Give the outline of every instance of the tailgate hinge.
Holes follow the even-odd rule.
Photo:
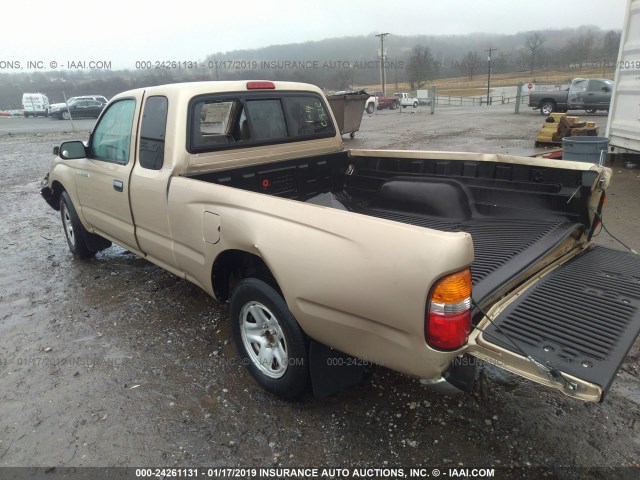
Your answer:
[[[556,368],[545,365],[528,355],[527,358],[536,367],[539,372],[547,377],[551,381],[561,385],[564,391],[569,394],[575,394],[578,390],[578,384],[568,379],[559,371]]]

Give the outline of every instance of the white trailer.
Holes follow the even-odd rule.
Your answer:
[[[430,93],[429,90],[417,90],[417,92],[416,96],[418,100],[420,105],[430,105],[431,103]]]
[[[609,139],[610,152],[614,161],[619,158],[636,164],[640,163],[640,0],[628,0],[625,21],[623,26],[620,47],[616,69],[612,96],[606,134]]]

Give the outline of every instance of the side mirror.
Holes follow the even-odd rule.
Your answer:
[[[59,154],[60,147],[58,146],[54,146],[53,149],[53,155],[58,156]]]
[[[58,148],[59,156],[63,159],[78,159],[86,157],[86,149],[84,143],[80,141],[69,141],[61,144]]]

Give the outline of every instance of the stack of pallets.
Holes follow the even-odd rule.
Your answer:
[[[599,129],[594,122],[588,122],[580,121],[579,117],[573,116],[569,116],[565,113],[553,113],[546,119],[542,128],[536,138],[536,146],[543,144],[551,144],[558,145],[562,143],[562,138],[574,136],[598,136]]]

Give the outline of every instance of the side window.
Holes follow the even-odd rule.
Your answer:
[[[592,80],[589,82],[589,86],[588,90],[590,91],[597,92],[601,92],[606,86],[604,82],[596,80]]]
[[[139,153],[139,158],[140,164],[143,168],[155,170],[159,170],[163,167],[168,102],[167,98],[163,96],[152,96],[147,98],[144,108],[141,126]]]
[[[264,100],[251,100],[247,101],[247,114],[249,118],[249,123],[252,129],[251,133],[254,140],[259,141],[278,139],[287,137],[287,129],[284,114],[281,103],[279,99],[268,99]]]
[[[285,97],[284,102],[290,123],[290,132],[291,136],[305,136],[333,132],[329,118],[330,118],[319,98],[307,96],[296,96],[292,97]]]
[[[129,159],[129,153],[131,138],[131,133],[135,108],[135,99],[123,99],[114,103],[106,110],[92,134],[90,150],[90,157],[96,159],[122,164],[126,164]]]

